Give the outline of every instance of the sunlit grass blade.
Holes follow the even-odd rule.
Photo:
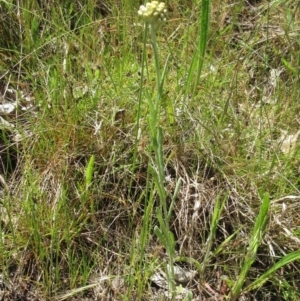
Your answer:
[[[233,234],[232,234],[226,238],[216,250],[214,253],[214,255],[216,255],[222,252],[226,245],[239,233],[242,228],[237,229]]]
[[[172,201],[169,207],[167,218],[167,219],[168,224],[170,221],[171,215],[173,211],[174,204],[177,197],[177,195],[181,186],[182,179],[180,178],[179,178],[176,184],[174,192],[172,197]]]
[[[88,189],[92,182],[93,174],[94,170],[95,158],[95,156],[93,155],[91,156],[86,169],[85,178],[85,186],[86,190]]]
[[[268,213],[270,202],[269,195],[266,193],[263,198],[263,202],[260,208],[259,214],[256,220],[252,236],[251,237],[250,242],[245,258],[244,263],[240,271],[238,278],[233,287],[231,291],[230,297],[232,301],[237,300],[242,290],[245,280],[250,269],[256,258],[257,250],[264,236],[265,230],[268,220]]]
[[[294,251],[296,252],[289,253],[276,263],[268,270],[243,290],[243,293],[246,293],[250,291],[258,288],[262,286],[266,281],[270,280],[270,278],[277,270],[294,261],[299,260],[300,260],[300,251]]]
[[[198,85],[204,61],[205,54],[208,37],[209,20],[210,6],[210,0],[202,0],[201,23],[200,21],[200,37],[198,45],[199,52],[198,65],[197,75],[195,84],[194,89],[195,91]]]
[[[214,208],[212,218],[210,230],[208,240],[207,247],[205,252],[205,256],[203,262],[202,261],[201,278],[204,275],[206,266],[209,260],[213,243],[217,228],[220,218],[222,212],[226,201],[227,199],[227,195],[226,195],[221,202],[220,197],[220,195],[218,195]]]
[[[210,8],[210,0],[202,0],[201,8],[200,29],[198,44],[198,50],[196,54],[194,55],[198,58],[196,60],[194,56],[193,63],[193,65],[197,63],[197,71],[196,78],[193,84],[193,96],[194,96],[197,90],[199,83],[202,70],[204,61],[207,43],[208,37],[209,22]],[[193,77],[194,76],[194,72],[190,72],[189,76]],[[190,71],[194,71],[194,66],[193,66]],[[189,79],[188,82],[190,81]]]

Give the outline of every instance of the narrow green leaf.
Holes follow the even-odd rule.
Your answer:
[[[211,225],[210,232],[209,234],[207,247],[205,252],[205,256],[203,261],[202,264],[202,273],[204,273],[206,265],[207,265],[210,256],[214,238],[220,218],[222,212],[225,204],[225,202],[227,199],[227,194],[223,199],[221,204],[220,199],[220,195],[218,195],[214,208]],[[200,275],[203,276],[203,275],[204,274]]]
[[[226,238],[216,250],[214,253],[215,256],[220,253],[221,253],[224,248],[237,234],[238,233],[239,233],[242,228],[241,226],[238,230],[237,230],[232,234]]]
[[[268,195],[266,192],[263,197],[263,202],[260,209],[258,216],[256,220],[253,232],[245,259],[237,280],[231,291],[230,298],[233,301],[237,300],[241,292],[247,275],[251,267],[255,260],[258,248],[263,238],[268,219],[268,216],[267,216],[270,204],[270,200]]]
[[[156,208],[156,216],[158,220],[160,227],[161,230],[162,228],[162,231],[166,233],[164,230],[165,228],[165,222],[164,222],[160,208]]]
[[[175,114],[172,102],[169,96],[165,94],[163,97],[163,99],[167,109],[167,112],[169,120],[169,124],[172,125],[175,123]]]
[[[174,206],[177,195],[181,185],[182,180],[183,179],[179,178],[176,184],[176,185],[173,196],[172,195],[172,199],[168,212],[167,219],[167,223],[171,222],[170,221],[171,216]]]
[[[38,40],[39,40],[39,21],[37,17],[35,15],[32,20],[31,29],[31,31],[32,39],[35,45],[36,45]]]
[[[198,60],[198,68],[197,73],[196,80],[194,84],[193,95],[195,95],[196,90],[198,86],[203,66],[206,49],[207,42],[208,38],[209,18],[210,10],[210,0],[202,0],[202,4],[200,24],[200,36],[198,44],[198,55],[199,53]]]
[[[163,90],[163,86],[164,82],[166,76],[168,63],[170,58],[170,53],[167,57],[164,67],[162,74],[160,86],[160,92],[161,94]]]
[[[89,187],[92,181],[94,168],[95,158],[95,157],[96,156],[92,155],[89,161],[87,166],[85,175],[86,189]]]
[[[254,289],[256,289],[263,285],[267,280],[269,280],[273,273],[284,266],[296,260],[300,260],[300,251],[294,251],[296,252],[289,253],[276,263],[268,270],[262,275],[253,282],[243,290],[243,293],[246,293]]]
[[[161,230],[156,226],[154,228],[154,232],[158,238],[160,242],[164,245],[165,245],[165,239],[163,234]]]

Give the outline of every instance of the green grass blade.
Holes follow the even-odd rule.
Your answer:
[[[269,280],[273,273],[284,266],[296,260],[300,260],[300,251],[295,251],[285,256],[271,267],[271,268],[258,278],[243,290],[243,293],[246,293],[254,289],[256,289],[263,285],[267,280]]]
[[[193,93],[193,97],[195,94],[200,80],[200,76],[202,71],[204,60],[206,49],[208,37],[209,22],[210,6],[210,0],[202,0],[202,9],[200,23],[200,35],[198,45],[198,51],[199,55],[198,60],[198,66],[196,80],[194,84]]]
[[[195,69],[197,68],[197,73],[196,80],[194,83],[193,94],[194,96],[199,82],[203,65],[206,48],[208,37],[209,20],[210,8],[210,0],[202,0],[202,7],[200,21],[200,29],[197,52],[196,51],[194,55],[189,69],[187,79],[187,83],[185,93],[185,98],[186,98],[190,88],[191,88],[192,84],[192,80],[194,76]]]
[[[241,226],[239,229],[238,229],[232,234],[226,238],[216,250],[214,253],[215,256],[222,252],[226,245],[239,233],[242,228]]]
[[[227,194],[223,199],[221,203],[220,196],[221,195],[218,195],[214,208],[211,225],[206,252],[204,259],[202,263],[202,275],[200,276],[203,276],[205,271],[205,268],[208,262],[210,256],[213,243],[213,242],[217,228],[220,218],[222,212],[225,204],[225,202],[227,199]]]
[[[90,185],[92,181],[94,168],[95,158],[95,157],[96,156],[92,155],[88,163],[85,175],[85,177],[86,188],[87,190]]]
[[[231,291],[231,300],[234,301],[238,298],[242,290],[243,285],[250,269],[255,260],[258,248],[263,238],[268,219],[268,216],[267,216],[270,204],[270,200],[268,194],[264,194],[263,202],[261,206],[259,214],[256,221],[248,250],[246,254],[244,263],[242,267],[238,278],[233,287]]]
[[[168,212],[167,221],[169,224],[170,220],[173,210],[175,201],[178,193],[181,186],[182,179],[180,178],[179,178],[176,184],[175,190],[173,195],[172,197],[172,201],[169,208]]]

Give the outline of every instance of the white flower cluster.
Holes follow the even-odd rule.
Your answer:
[[[141,5],[139,10],[138,13],[147,23],[152,24],[159,24],[166,21],[166,16],[167,10],[165,7],[165,3],[156,1],[151,1],[151,3],[146,3],[146,5]]]

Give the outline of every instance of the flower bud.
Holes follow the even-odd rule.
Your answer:
[[[139,10],[138,13],[148,24],[152,25],[156,28],[158,28],[160,24],[161,23],[166,21],[166,16],[167,10],[165,7],[165,3],[156,1],[153,1],[146,3],[146,5],[141,5]]]

